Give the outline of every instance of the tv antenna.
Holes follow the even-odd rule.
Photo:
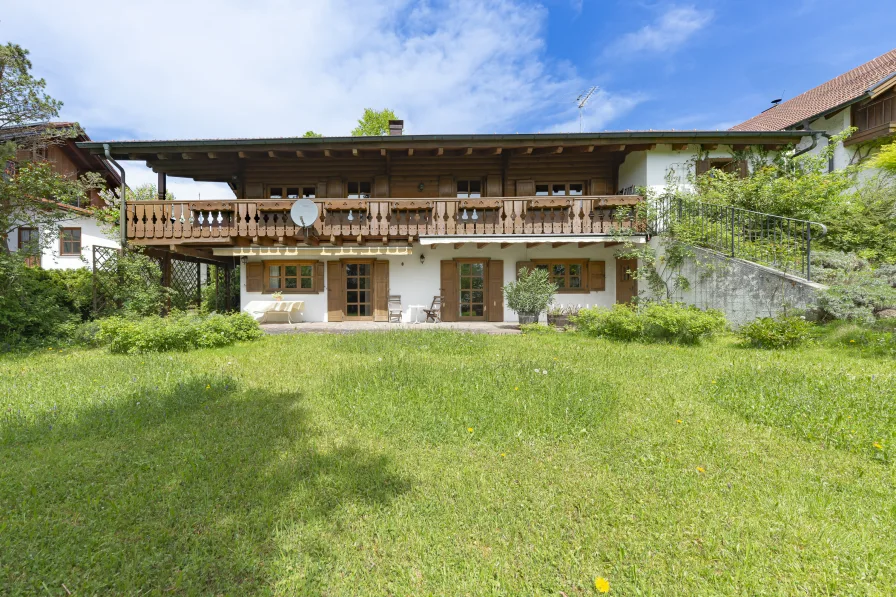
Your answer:
[[[587,90],[580,93],[576,100],[577,107],[579,111],[580,133],[583,132],[583,109],[590,99],[594,93],[598,88],[597,86],[592,86]]]

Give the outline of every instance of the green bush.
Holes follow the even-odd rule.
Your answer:
[[[810,339],[811,335],[812,325],[802,317],[788,316],[780,316],[776,318],[767,317],[757,319],[747,324],[738,330],[738,335],[747,343],[755,347],[769,349],[778,349],[795,347]]]
[[[505,285],[503,289],[504,296],[510,309],[518,314],[530,315],[537,315],[545,311],[553,299],[557,286],[551,282],[547,270],[539,268],[531,270],[521,268],[518,273],[518,279]]]
[[[216,314],[206,316],[176,312],[166,317],[151,316],[137,319],[128,319],[120,317],[111,317],[100,321],[99,341],[108,344],[111,352],[129,354],[148,352],[181,351],[230,345],[236,342],[256,339],[262,336],[263,332],[252,317],[244,313],[229,315]]]
[[[649,303],[640,307],[618,304],[609,309],[598,308],[582,309],[572,320],[576,327],[585,334],[625,341],[640,340],[650,342],[662,341],[680,344],[695,344],[726,329],[726,322],[722,312],[715,310],[702,310],[698,308],[678,303]]]
[[[554,327],[549,325],[538,323],[532,323],[528,324],[524,324],[520,325],[520,329],[523,334],[528,334],[539,335],[560,333],[560,331]]]
[[[643,320],[643,336],[647,339],[666,341],[681,344],[698,344],[703,338],[708,338],[726,329],[727,325],[724,314],[718,310],[712,309],[702,310],[696,307],[679,303],[648,303],[639,313]]]

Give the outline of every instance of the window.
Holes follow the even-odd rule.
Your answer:
[[[40,265],[40,253],[38,236],[38,232],[36,228],[28,227],[18,227],[18,251],[22,252],[28,255],[25,260],[25,264],[30,267],[35,267]]]
[[[347,198],[366,199],[371,197],[371,182],[348,182],[346,186],[347,192]]]
[[[535,196],[579,196],[583,195],[584,187],[584,183],[536,183],[535,188]]]
[[[60,233],[60,255],[81,255],[81,228],[61,228]]]
[[[550,261],[536,261],[534,266],[538,269],[542,269],[548,271],[550,280],[557,285],[559,292],[583,292],[588,291],[588,287],[586,279],[586,261],[582,260],[552,260]]]
[[[482,184],[481,180],[457,180],[457,192],[456,196],[459,198],[477,198],[481,197],[481,192]]]
[[[279,185],[277,186],[268,186],[268,190],[267,197],[273,199],[283,199],[316,198],[316,187],[313,185]]]
[[[266,284],[266,292],[272,292],[279,291],[286,294],[316,292],[314,285],[314,268],[315,262],[265,262],[265,269],[267,273]]]

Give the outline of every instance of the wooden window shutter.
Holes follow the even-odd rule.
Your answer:
[[[604,291],[606,288],[605,261],[589,261],[589,291]]]
[[[373,281],[373,297],[374,321],[380,321],[384,322],[388,321],[388,305],[389,283],[389,262],[385,260],[378,260],[374,262]]]
[[[535,185],[534,180],[529,179],[527,180],[516,180],[516,192],[515,196],[527,197],[535,195]]]
[[[502,188],[502,179],[500,175],[488,175],[486,181],[486,196],[491,197],[500,197],[503,195]]]
[[[490,322],[500,322],[504,321],[503,285],[504,276],[503,267],[503,260],[489,260],[488,265],[487,300],[487,320]]]
[[[329,261],[327,264],[327,292],[328,322],[340,322],[344,320],[345,288],[343,273],[343,264],[338,261]]]
[[[325,266],[323,262],[318,261],[314,265],[314,277],[313,286],[315,292],[319,293],[324,291],[324,274]]]
[[[254,262],[246,264],[246,292],[262,292],[263,290],[264,265],[260,262]]]
[[[710,170],[710,160],[707,158],[697,161],[695,165],[695,169],[696,175],[700,175],[705,173]]]
[[[439,176],[439,197],[456,197],[457,191],[455,181],[453,176]]]
[[[594,178],[590,180],[589,191],[589,195],[608,195],[613,194],[610,182],[604,179]]]
[[[330,178],[327,182],[327,197],[332,198],[340,198],[344,197],[343,182],[341,178]]]
[[[530,261],[522,261],[516,263],[516,267],[514,273],[515,278],[519,280],[519,271],[524,268],[531,272],[534,268],[534,263]]]
[[[379,198],[386,198],[390,197],[390,192],[389,175],[379,175],[374,178],[374,197]]]
[[[442,298],[441,319],[446,322],[453,322],[458,320],[459,310],[459,301],[457,263],[452,260],[443,260],[441,263],[441,286],[440,290]]]
[[[327,181],[321,181],[317,183],[316,194],[316,198],[324,198],[328,197],[327,192]]]

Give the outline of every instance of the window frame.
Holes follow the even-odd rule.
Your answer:
[[[373,198],[373,190],[374,188],[373,181],[369,180],[365,180],[360,180],[344,181],[345,198],[364,200]],[[350,185],[358,185],[357,189],[358,189],[357,193],[353,195],[350,190]],[[362,191],[362,185],[367,185],[369,190],[366,194]]]
[[[60,227],[59,236],[59,256],[81,256],[83,249],[83,236],[81,227]],[[66,240],[65,233],[71,231],[77,231],[78,235],[77,242],[77,251],[71,252],[67,252],[65,246],[67,242],[70,243],[75,242],[71,240]]]
[[[540,259],[532,260],[532,267],[536,269],[545,266],[549,274],[549,278],[553,283],[556,278],[562,278],[553,273],[553,269],[555,265],[563,265],[565,268],[565,273],[562,277],[564,281],[564,287],[558,287],[557,293],[579,294],[591,292],[589,281],[589,274],[588,267],[589,259]],[[570,277],[580,277],[580,286],[576,287],[570,287]],[[570,266],[577,265],[580,267],[580,275],[574,276],[570,273]]]
[[[463,177],[455,180],[455,190],[456,198],[463,199],[473,199],[482,198],[485,185],[482,178],[472,177]],[[474,192],[470,190],[470,182],[474,182],[479,184],[479,191],[474,194]],[[465,192],[460,190],[460,185],[466,182],[467,188]]]
[[[322,290],[315,288],[315,269],[318,261],[314,260],[267,260],[262,261],[263,267],[262,294],[271,294],[278,292],[284,294],[319,294]],[[297,266],[296,284],[296,288],[286,288],[285,283],[287,278],[291,278],[294,276],[287,276],[285,268],[289,266]],[[280,267],[279,282],[281,287],[275,288],[270,286],[271,274],[270,267]],[[301,275],[301,268],[306,266],[311,267],[310,277]],[[310,279],[310,288],[301,288],[302,279]]]
[[[264,194],[266,199],[281,199],[292,200],[302,198],[317,199],[317,183],[273,183],[265,185],[265,190]],[[289,197],[287,192],[289,188],[294,188],[298,189],[298,197]],[[272,197],[272,190],[281,189],[281,197]],[[304,193],[309,189],[314,193],[309,196]]]
[[[585,196],[586,185],[584,181],[568,181],[564,182],[558,181],[538,181],[534,183],[534,189],[535,197],[580,197]],[[576,195],[570,194],[570,189],[568,188],[572,185],[581,185],[581,193],[575,194]],[[538,195],[538,186],[548,186],[548,191],[547,195]],[[554,194],[554,187],[558,185],[564,185],[564,194]]]
[[[40,265],[41,252],[39,236],[39,230],[37,227],[29,226],[19,226],[17,229],[17,251],[23,251],[23,232],[29,232],[33,235],[37,236],[37,242],[33,248],[33,250],[26,253],[26,264],[30,267],[36,267]]]

